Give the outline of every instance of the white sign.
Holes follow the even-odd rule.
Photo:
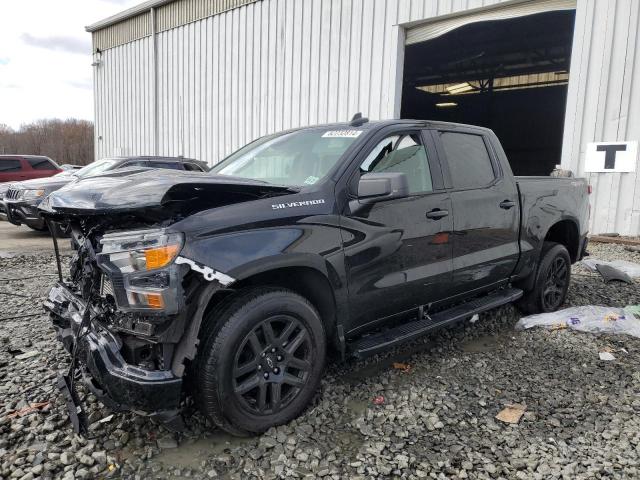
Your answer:
[[[585,172],[632,172],[636,171],[636,167],[638,155],[638,141],[628,141],[626,142],[604,142],[588,143],[585,158]]]

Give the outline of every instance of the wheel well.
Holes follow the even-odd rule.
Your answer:
[[[579,235],[577,225],[571,220],[563,220],[554,224],[549,230],[545,238],[545,241],[550,241],[562,244],[566,247],[569,253],[572,263],[577,261],[579,254]]]
[[[309,267],[284,267],[256,274],[233,283],[233,290],[239,290],[252,287],[263,286],[272,286],[285,288],[294,291],[308,300],[317,310],[325,326],[327,337],[331,338],[335,331],[336,319],[336,306],[334,294],[328,279],[321,272]],[[231,292],[227,291],[226,295],[214,295],[207,307],[207,311],[214,307]]]

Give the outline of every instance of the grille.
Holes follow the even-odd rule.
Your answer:
[[[21,191],[20,189],[14,188],[9,188],[7,191],[5,198],[10,199],[17,199],[20,197]]]

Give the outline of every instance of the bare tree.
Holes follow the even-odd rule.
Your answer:
[[[68,164],[85,165],[91,163],[94,159],[94,146],[93,123],[85,120],[73,119],[62,120],[58,119],[39,120],[29,124],[23,124],[19,129],[15,130],[8,126],[0,123],[0,154],[20,154],[47,155],[59,164]]]

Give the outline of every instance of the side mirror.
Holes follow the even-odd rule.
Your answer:
[[[358,186],[358,200],[363,203],[370,203],[378,201],[405,197],[409,196],[409,186],[406,174],[397,172],[389,172],[387,173],[368,173],[361,176]]]

